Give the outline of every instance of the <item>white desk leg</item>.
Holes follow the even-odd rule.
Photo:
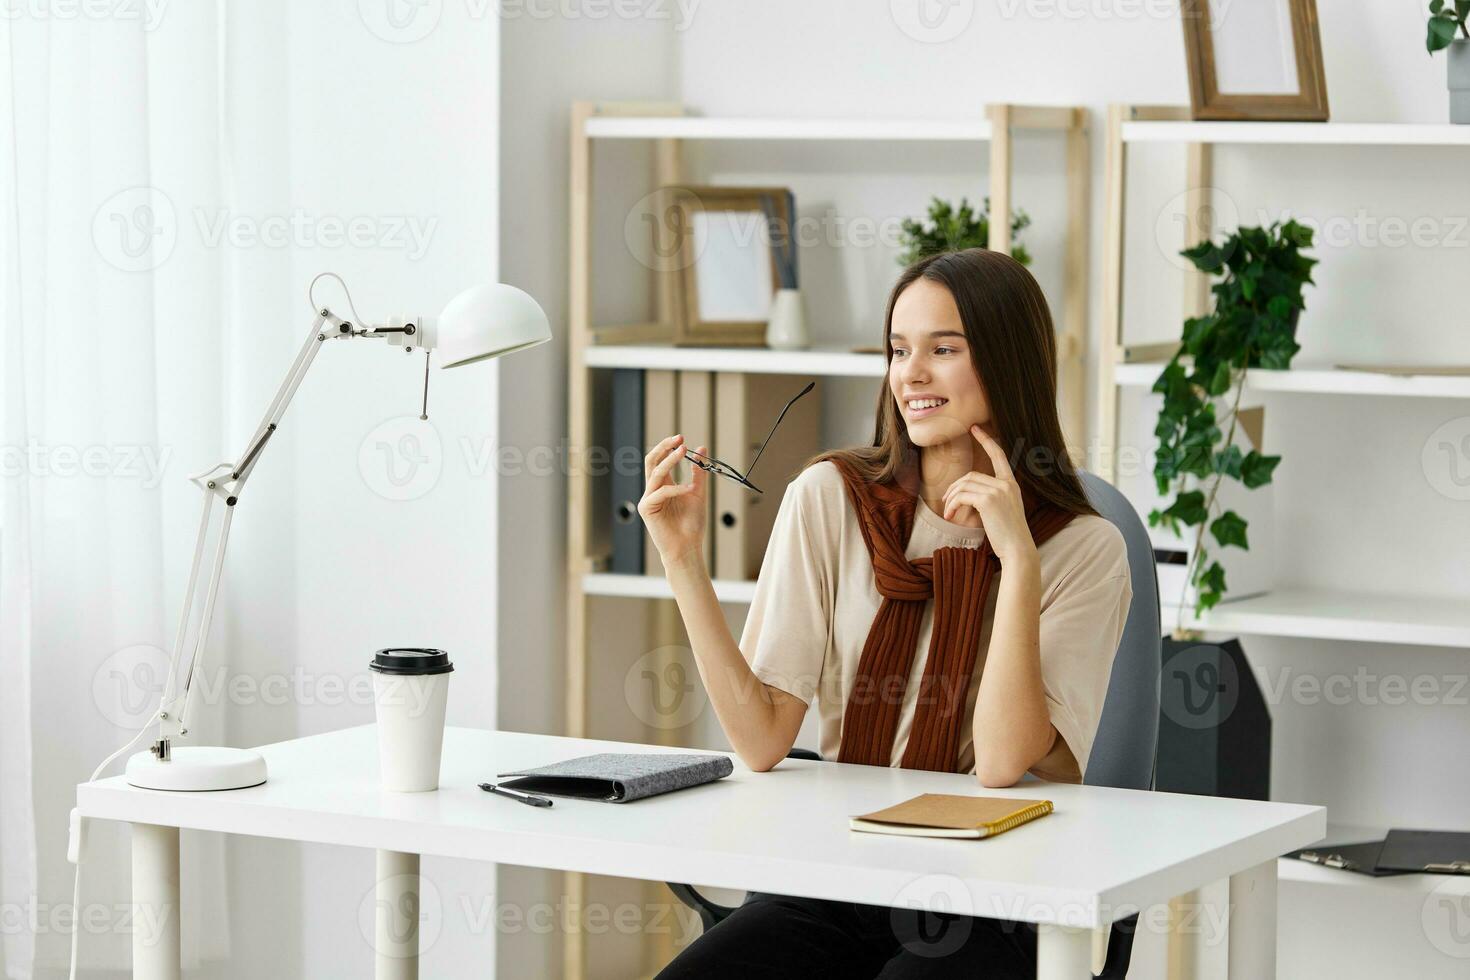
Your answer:
[[[376,961],[375,980],[418,980],[419,924],[420,895],[419,891],[420,855],[414,854],[379,849],[376,853],[375,940]]]
[[[1093,930],[1051,925],[1038,925],[1036,980],[1085,980],[1092,976],[1094,941]]]
[[[1230,910],[1228,948],[1228,975],[1231,980],[1274,980],[1276,973],[1277,923],[1277,861],[1273,859],[1230,877],[1229,882]]]
[[[132,959],[134,980],[181,980],[181,948],[179,879],[180,869],[179,830],[175,828],[134,822],[131,826],[133,919]]]

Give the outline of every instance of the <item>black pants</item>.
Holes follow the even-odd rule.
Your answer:
[[[1033,925],[985,918],[751,892],[744,904],[694,942],[660,973],[656,980],[754,978],[909,980],[951,978],[970,980],[1034,980],[1036,961],[1036,933]]]

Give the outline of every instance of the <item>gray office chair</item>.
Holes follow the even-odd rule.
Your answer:
[[[1122,492],[1094,474],[1078,471],[1087,497],[1099,514],[1116,525],[1125,539],[1133,597],[1113,666],[1108,691],[1084,778],[1084,784],[1143,790],[1152,789],[1158,732],[1158,681],[1162,656],[1162,626],[1153,547],[1141,518]],[[1103,978],[1126,978],[1137,915],[1113,924]],[[735,906],[719,904],[690,885],[668,883],[675,896],[698,913],[706,931],[734,911]],[[821,760],[819,753],[795,747],[787,758]]]

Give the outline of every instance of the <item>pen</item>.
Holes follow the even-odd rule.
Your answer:
[[[480,783],[478,787],[485,791],[507,797],[532,806],[541,807],[551,807],[554,803],[550,799],[498,786],[492,783]]]

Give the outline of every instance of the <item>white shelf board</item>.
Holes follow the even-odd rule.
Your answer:
[[[920,120],[911,119],[725,118],[686,116],[635,117],[631,116],[593,116],[586,121],[586,132],[589,137],[612,139],[651,139],[665,138],[723,140],[840,140],[863,141],[989,141],[993,129],[988,119]]]
[[[1417,903],[1422,901],[1442,885],[1449,894],[1470,896],[1470,878],[1463,876],[1435,874],[1415,874],[1381,877],[1374,877],[1284,857],[1278,859],[1278,879],[1296,885],[1351,889],[1376,892],[1387,895],[1397,894],[1406,896]]]
[[[590,595],[642,598],[673,598],[672,590],[664,577],[660,576],[601,573],[588,573],[583,577],[583,591]],[[747,604],[753,600],[756,582],[752,581],[716,580],[712,582],[717,596],[722,603]]]
[[[1246,387],[1258,391],[1438,398],[1470,398],[1470,375],[1391,375],[1368,371],[1348,370],[1326,367],[1295,367],[1287,370],[1251,369],[1247,371]],[[1115,381],[1119,386],[1151,388],[1168,362],[1117,363],[1114,370]]]
[[[768,374],[789,374],[846,377],[882,377],[886,372],[884,355],[875,353],[855,353],[845,348],[816,348],[799,351],[780,351],[763,348],[715,347],[675,347],[667,345],[607,345],[591,345],[585,349],[585,362],[588,367],[733,372]]]
[[[1187,626],[1210,633],[1231,633],[1460,648],[1470,648],[1470,598],[1419,597],[1282,587],[1264,595],[1222,602],[1199,618],[1190,613]],[[1171,632],[1177,622],[1178,606],[1173,597],[1163,597],[1163,630]]]
[[[1227,144],[1436,146],[1470,146],[1470,126],[1442,124],[1180,121],[1132,121],[1122,125],[1122,140],[1129,143],[1204,143]]]
[[[1190,626],[1211,633],[1232,633],[1470,648],[1470,600],[1384,596],[1358,593],[1300,589],[1281,589],[1266,595],[1221,603],[1201,618],[1191,617]],[[588,594],[644,598],[672,598],[672,591],[663,577],[594,573],[584,576],[583,587]],[[748,604],[754,596],[755,581],[714,580],[713,585],[721,603]],[[1163,630],[1172,632],[1177,618],[1177,604],[1166,602],[1163,609]]]
[[[1283,856],[1278,861],[1278,878],[1299,885],[1376,891],[1386,895],[1399,894],[1420,902],[1438,887],[1445,885],[1452,894],[1470,895],[1470,877],[1434,874],[1416,874],[1376,877],[1328,867]],[[1323,840],[1331,843],[1316,849],[1330,851],[1335,844],[1382,840],[1387,834],[1386,827],[1362,827],[1329,823]]]

